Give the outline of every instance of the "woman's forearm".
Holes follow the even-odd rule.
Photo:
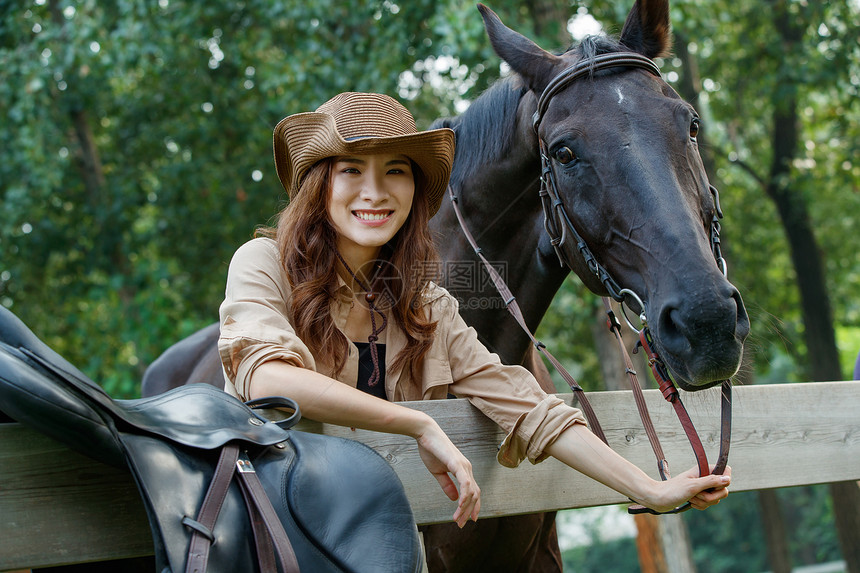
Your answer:
[[[585,426],[580,424],[575,424],[567,429],[545,451],[574,469],[638,502],[642,503],[651,496],[655,481],[643,471],[610,448]]]
[[[322,422],[376,431],[408,435],[414,438],[419,437],[433,421],[426,414],[372,396],[319,373],[276,360],[264,363],[255,370],[250,385],[250,399],[276,395],[286,396],[298,402],[302,417]]]

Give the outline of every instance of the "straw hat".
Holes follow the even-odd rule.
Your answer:
[[[402,105],[392,98],[381,94],[348,92],[337,95],[313,112],[301,113],[286,117],[277,124],[274,131],[274,156],[277,173],[292,201],[304,176],[315,163],[327,157],[348,155],[393,153],[406,155],[419,166],[424,176],[429,209],[431,216],[437,212],[447,185],[453,160],[455,140],[453,131],[447,128],[417,132],[413,117]]]

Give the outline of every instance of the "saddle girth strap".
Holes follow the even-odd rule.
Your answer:
[[[213,530],[234,474],[238,474],[240,489],[245,500],[254,536],[261,573],[278,573],[278,563],[284,573],[300,573],[300,569],[289,539],[246,454],[240,452],[238,445],[231,443],[222,447],[217,466],[196,519],[184,517],[182,523],[193,530],[186,563],[186,573],[206,573],[211,545],[215,542]]]
[[[186,563],[186,573],[206,573],[210,546],[214,541],[213,529],[228,490],[239,454],[239,449],[237,445],[231,444],[223,447],[214,473],[208,489],[195,520],[187,516],[183,518],[182,523],[193,530]]]
[[[252,502],[248,504],[249,510],[252,506],[260,517],[269,535],[270,542],[274,547],[274,553],[284,573],[300,573],[300,569],[292,546],[282,524],[275,511],[247,455],[243,452],[237,463],[238,473],[244,496]]]

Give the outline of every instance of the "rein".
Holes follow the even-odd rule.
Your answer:
[[[538,106],[533,118],[533,126],[538,139],[542,165],[540,197],[544,213],[544,226],[560,263],[572,269],[562,249],[567,236],[571,236],[590,271],[596,275],[611,297],[622,304],[629,299],[637,304],[643,326],[639,331],[627,320],[629,327],[638,333],[640,345],[646,354],[653,374],[665,399],[671,403],[695,454],[700,476],[711,474],[705,450],[666,366],[654,349],[643,301],[632,291],[621,287],[598,261],[572,223],[558,192],[546,146],[539,133],[540,124],[552,98],[574,81],[600,70],[612,67],[633,67],[643,69],[661,79],[659,68],[647,57],[632,52],[603,54],[580,62],[564,70],[551,80],[538,99]],[[467,226],[453,190],[449,185],[448,191],[456,217],[470,245],[485,267],[508,310],[539,352],[550,361],[575,394],[593,432],[608,445],[608,440],[584,391],[570,374],[529,329],[514,296],[499,274],[484,256]],[[662,480],[670,479],[669,469],[631,360],[621,337],[621,325],[611,307],[609,298],[603,297],[608,326],[615,336],[621,351],[639,414],[657,460],[658,471]],[[720,450],[713,474],[722,474],[727,466],[731,431],[731,381],[724,380],[721,389],[721,427]],[[710,228],[710,239],[713,253],[719,268],[725,276],[727,267],[720,248],[720,220],[722,215],[717,188],[709,186],[715,202],[715,211]],[[679,513],[690,508],[692,504],[688,503],[667,512],[657,512],[640,504],[628,507],[628,513]]]

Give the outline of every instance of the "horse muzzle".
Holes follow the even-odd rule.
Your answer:
[[[666,301],[655,305],[654,317],[650,323],[655,343],[662,359],[674,376],[678,385],[684,390],[695,391],[711,387],[734,375],[740,366],[744,341],[749,332],[750,322],[739,291],[726,280],[706,295],[700,292],[696,297]]]

